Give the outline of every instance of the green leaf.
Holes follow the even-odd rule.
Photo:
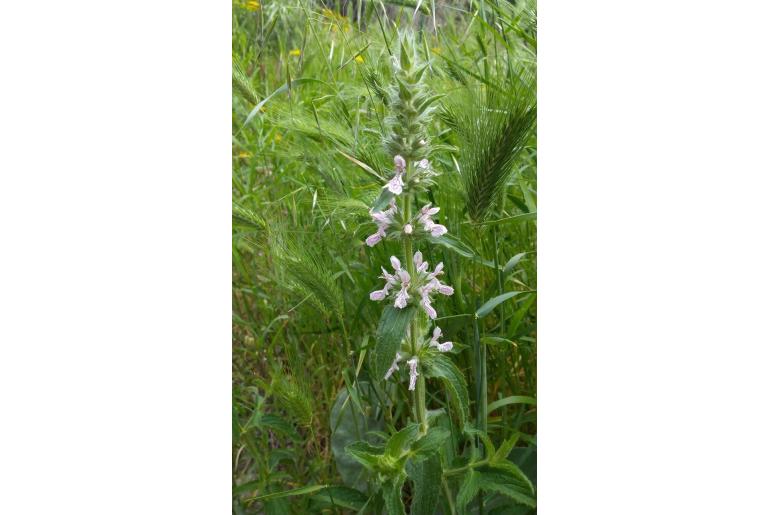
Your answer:
[[[343,486],[330,486],[311,497],[312,500],[328,506],[335,506],[358,511],[364,506],[367,501],[367,496],[355,489]]]
[[[412,446],[411,451],[418,455],[428,455],[439,449],[444,442],[451,434],[449,430],[441,427],[434,427],[429,429],[426,435],[421,438]]]
[[[380,458],[383,452],[383,448],[375,446],[364,441],[358,441],[350,444],[345,447],[345,451],[351,456],[368,469],[372,471],[376,470],[380,462]]]
[[[237,61],[233,60],[232,63],[232,79],[233,87],[250,103],[255,104],[259,102],[258,95],[249,77],[245,73],[240,65]]]
[[[389,515],[405,515],[405,509],[401,493],[402,488],[406,478],[406,474],[399,474],[398,476],[388,479],[383,485],[383,494],[386,510]]]
[[[512,334],[516,334],[516,332],[521,322],[526,315],[532,305],[536,299],[536,294],[533,294],[528,298],[524,301],[514,314],[511,320],[510,329],[509,329]]]
[[[506,470],[497,469],[489,467],[483,467],[479,469],[479,485],[482,490],[489,492],[496,492],[504,495],[519,503],[524,504],[531,507],[535,507],[534,491],[531,484],[527,479],[523,480],[515,475]]]
[[[391,436],[386,445],[385,449],[385,453],[395,458],[400,458],[405,452],[413,441],[416,440],[419,435],[419,424],[414,423],[408,425],[403,429]]]
[[[414,494],[410,510],[410,515],[434,515],[439,502],[440,488],[442,477],[441,463],[438,455],[435,452],[426,459],[411,464],[409,476],[412,480],[414,485]]]
[[[308,78],[301,78],[299,79],[295,79],[282,85],[261,101],[253,108],[247,117],[243,125],[245,126],[249,124],[249,123],[264,105],[273,97],[283,92],[289,91],[292,87],[310,82],[314,82],[326,85],[325,82],[318,79]]]
[[[417,111],[421,113],[424,111],[433,103],[445,96],[444,94],[438,94],[427,98],[423,101],[420,104],[417,108]]]
[[[486,345],[516,345],[513,341],[508,339],[494,336],[488,336],[480,338],[480,342]]]
[[[301,440],[293,425],[278,416],[270,414],[265,414],[261,416],[258,424],[258,428],[263,429],[270,429],[282,433],[296,441]]]
[[[463,427],[469,416],[469,397],[465,377],[452,361],[444,355],[434,353],[426,356],[423,360],[424,369],[426,377],[431,378],[437,378],[441,380],[449,395],[450,401],[458,415],[460,427]]]
[[[386,207],[390,202],[394,195],[390,191],[386,189],[382,189],[382,190],[372,206],[372,211],[380,211],[386,208]]]
[[[476,318],[482,318],[486,316],[492,312],[494,308],[503,302],[520,294],[529,292],[517,291],[511,291],[494,297],[483,304],[476,312]]]
[[[520,433],[516,432],[509,438],[502,443],[495,453],[490,459],[491,464],[492,463],[502,462],[506,461],[508,456],[518,440],[519,441]]]
[[[232,208],[232,220],[235,225],[239,225],[254,229],[265,229],[265,222],[261,216],[252,211],[237,204],[233,203]]]
[[[463,429],[465,433],[471,436],[476,436],[480,438],[485,448],[487,456],[493,456],[495,453],[495,448],[490,438],[486,433],[482,431],[477,429],[469,424],[466,424]]]
[[[389,305],[384,310],[376,334],[376,345],[373,350],[372,357],[373,373],[377,379],[382,380],[392,364],[409,325],[416,312],[416,307],[412,305],[402,309]]]
[[[247,501],[257,501],[264,502],[270,500],[312,493],[328,487],[328,485],[309,485],[297,489],[279,492],[270,493],[268,494],[247,499]]]
[[[409,70],[411,67],[411,63],[409,57],[409,52],[404,44],[405,41],[402,37],[401,41],[400,52],[400,62],[402,70]]]
[[[504,459],[505,460],[500,460],[490,463],[489,467],[497,471],[502,471],[517,482],[517,484],[524,485],[530,492],[534,492],[534,488],[528,476],[516,464],[511,461]]]
[[[526,256],[527,252],[523,252],[515,255],[509,260],[503,268],[503,273],[506,274],[510,273],[517,264]]]
[[[385,181],[385,179],[379,174],[370,166],[364,162],[352,156],[351,156],[339,149],[336,150],[346,158],[358,166],[374,178],[379,181]]]
[[[509,224],[523,222],[537,219],[537,211],[532,211],[534,212],[525,213],[504,218],[490,221],[481,222],[477,225],[484,225],[489,226]]]
[[[338,394],[332,408],[330,417],[331,443],[332,452],[334,456],[337,470],[345,485],[364,491],[370,479],[369,473],[359,461],[345,451],[347,445],[365,438],[368,432],[382,429],[382,422],[375,419],[372,413],[366,412],[356,409],[349,395],[348,389],[343,387]],[[371,387],[367,381],[358,381],[356,384],[359,395],[366,393]],[[370,398],[365,401],[374,408],[379,406],[374,398]]]
[[[463,513],[465,512],[465,508],[478,493],[480,486],[479,482],[480,474],[471,468],[466,473],[457,494],[456,501],[456,508]]]
[[[473,260],[483,265],[494,269],[496,268],[493,262],[482,258],[468,245],[461,240],[449,234],[445,234],[437,238],[431,238],[431,241],[435,243],[443,246],[453,251],[462,256]],[[496,269],[500,269],[499,265]]]
[[[525,404],[536,405],[536,399],[532,397],[526,396],[511,396],[495,401],[489,404],[487,410],[487,415],[491,414],[495,410],[507,405],[514,404]]]

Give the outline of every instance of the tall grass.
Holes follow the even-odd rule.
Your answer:
[[[380,288],[380,267],[401,249],[399,243],[386,241],[370,249],[362,243],[373,228],[368,210],[376,204],[393,163],[382,142],[389,126],[390,59],[397,54],[398,30],[415,29],[417,52],[430,65],[424,74],[439,107],[428,130],[432,146],[431,164],[442,172],[425,200],[442,207],[436,221],[447,226],[449,236],[425,252],[427,261],[445,263],[445,281],[455,286],[455,295],[437,300],[441,328],[459,351],[447,358],[459,368],[470,391],[469,429],[476,440],[467,440],[457,422],[459,407],[439,375],[429,379],[426,402],[429,418],[452,434],[441,454],[438,512],[529,513],[533,508],[514,502],[499,485],[481,481],[484,461],[503,453],[535,482],[536,424],[536,154],[534,83],[536,40],[533,5],[501,2],[321,2],[282,0],[233,4],[233,513],[373,513],[383,509],[365,469],[343,454],[346,444],[363,439],[374,445],[403,428],[412,415],[405,385],[385,384],[370,372],[382,306],[369,300],[369,292]],[[419,484],[407,482],[401,494],[406,506],[419,513],[412,494]],[[430,460],[413,467],[432,467]]]

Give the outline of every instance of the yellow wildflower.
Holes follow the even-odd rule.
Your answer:
[[[251,11],[255,11],[259,10],[261,6],[259,2],[255,0],[250,0],[246,2],[245,7],[247,10]]]
[[[250,152],[246,151],[240,151],[237,157],[243,159],[245,159],[251,157],[252,155]]]
[[[434,47],[433,46],[432,51],[437,54],[441,53],[441,48],[438,47]]]
[[[277,143],[278,143],[282,140],[282,136],[280,133],[276,133],[274,137],[274,141]]]
[[[356,56],[355,59],[354,59],[356,63],[361,64],[364,62],[364,58],[360,55]]]
[[[292,56],[297,57],[301,55],[301,51],[298,49],[292,49],[291,51],[290,49],[289,55]]]

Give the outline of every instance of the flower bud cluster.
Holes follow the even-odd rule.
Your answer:
[[[391,155],[398,155],[409,161],[418,161],[427,156],[426,139],[427,141],[426,129],[430,116],[434,108],[433,104],[437,98],[429,95],[422,79],[428,65],[421,62],[410,37],[402,37],[398,59],[393,60],[394,84],[389,91],[389,104],[392,114],[386,120],[389,130],[384,145]]]

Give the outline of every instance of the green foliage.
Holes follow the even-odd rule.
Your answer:
[[[276,253],[276,257],[296,289],[304,295],[308,296],[318,309],[327,315],[332,314],[341,317],[343,312],[343,299],[342,292],[326,264],[321,258],[318,253],[299,242],[273,232],[271,236],[271,245]]]
[[[342,388],[337,396],[330,415],[331,449],[335,459],[337,471],[344,483],[348,486],[364,491],[369,480],[370,476],[364,466],[353,456],[345,451],[346,446],[367,437],[371,431],[380,430],[382,425],[371,413],[365,413],[356,408],[356,403],[352,401],[347,388]],[[369,405],[373,404],[377,401],[368,397],[370,386],[365,382],[358,382],[356,386],[358,392]]]
[[[292,378],[288,376],[282,379],[277,379],[273,385],[274,393],[281,405],[299,425],[307,427],[311,425],[313,418],[313,405],[311,396],[309,391],[298,383]]]
[[[414,485],[414,496],[410,508],[410,515],[431,515],[435,513],[439,502],[440,495],[440,490],[439,486],[442,480],[442,472],[440,459],[437,454],[432,454],[425,459],[413,464],[409,469],[408,474]]]
[[[512,473],[506,469],[488,467],[484,467],[480,469],[478,484],[480,488],[485,491],[501,493],[514,501],[531,507],[535,506],[534,494],[531,484],[527,481],[523,480],[520,476]]]
[[[417,310],[415,306],[409,306],[403,309],[399,309],[392,306],[387,306],[383,311],[376,333],[376,345],[373,351],[372,358],[372,369],[375,379],[379,380],[383,378],[395,358],[396,354],[402,341],[406,335],[407,328],[415,315]]]
[[[459,420],[459,427],[464,426],[469,417],[469,397],[465,377],[455,364],[444,355],[432,353],[424,360],[425,376],[432,378],[438,378],[442,383],[452,403],[452,406]]]
[[[534,81],[526,79],[536,61],[536,27],[532,2],[437,3],[413,1],[357,2],[324,5],[300,0],[264,0],[257,9],[233,4],[232,192],[233,196],[233,512],[238,514],[373,513],[453,513],[477,512],[480,498],[487,514],[515,505],[527,509],[534,504],[533,472],[516,457],[534,455],[536,436],[537,187],[535,134],[525,126],[535,117]],[[444,262],[442,281],[455,287],[454,295],[434,300],[440,318],[431,324],[420,308],[400,310],[369,300],[369,292],[382,288],[381,268],[392,254],[404,261],[401,242],[387,240],[370,249],[362,241],[375,230],[368,210],[384,208],[394,195],[381,187],[393,174],[393,153],[427,159],[440,175],[416,193],[415,207],[431,203],[442,208],[435,221],[448,227],[448,235],[414,242],[431,265]],[[398,379],[382,380],[397,351],[409,352],[436,324],[455,346],[450,354],[418,349],[429,424],[419,427],[413,393],[407,389],[407,366],[402,360]],[[476,389],[483,379],[489,399],[487,409],[469,398],[468,387]],[[487,351],[486,368],[478,367],[473,350],[482,344]],[[469,129],[479,122],[484,130]]]
[[[444,119],[457,133],[462,149],[458,160],[466,198],[466,207],[472,220],[478,222],[485,220],[498,200],[512,172],[515,159],[525,146],[536,121],[536,105],[534,81],[526,72],[510,89],[499,91],[491,89],[467,90],[445,109]]]

